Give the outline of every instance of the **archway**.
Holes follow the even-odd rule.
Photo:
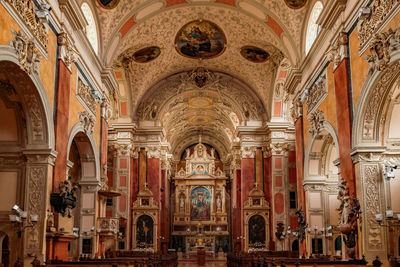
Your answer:
[[[54,151],[54,138],[51,109],[44,87],[36,70],[29,74],[21,69],[18,57],[12,47],[0,46],[0,107],[2,115],[0,119],[0,150],[1,154],[0,169],[0,192],[1,204],[0,211],[4,211],[7,215],[11,213],[11,208],[15,203],[23,210],[28,212],[28,222],[30,219],[29,215],[38,215],[39,220],[32,228],[28,228],[22,231],[22,237],[18,236],[13,225],[7,222],[0,225],[0,231],[8,233],[7,242],[10,251],[9,258],[9,264],[15,262],[18,256],[22,256],[35,254],[42,262],[45,257],[43,253],[45,242],[42,237],[45,231],[46,207],[47,186],[51,181],[52,165],[56,155]],[[27,261],[32,260],[26,257]]]
[[[339,171],[339,150],[336,132],[334,128],[328,122],[324,121],[319,131],[312,136],[308,143],[305,156],[305,170],[304,187],[306,191],[307,205],[307,209],[306,213],[309,226],[313,228],[317,227],[318,231],[313,231],[308,235],[309,241],[309,251],[313,253],[323,253],[329,255],[333,255],[333,240],[326,237],[322,229],[338,224],[338,215],[337,210],[340,204],[337,198],[338,193]]]
[[[374,219],[376,214],[385,214],[386,210],[393,210],[394,214],[399,213],[400,209],[398,196],[400,191],[400,171],[390,169],[389,165],[400,165],[400,153],[397,147],[400,136],[398,135],[399,115],[398,117],[400,93],[399,83],[400,69],[400,51],[391,47],[398,45],[398,41],[388,42],[384,47],[380,40],[374,39],[370,45],[371,50],[380,49],[387,55],[384,62],[374,52],[369,60],[373,63],[369,70],[359,98],[354,118],[352,139],[353,147],[353,156],[355,160],[356,176],[357,183],[361,186],[358,189],[358,197],[363,207],[362,218],[363,239],[365,252],[367,261],[373,260],[372,254],[383,258],[397,253],[396,245],[398,241],[396,235],[389,234],[393,227],[381,227],[378,222]],[[373,200],[368,196],[371,189],[376,192]],[[367,239],[372,233],[374,237],[372,241]],[[394,178],[388,178],[387,174],[394,174]],[[390,224],[390,220],[385,219],[385,223]]]
[[[99,167],[97,150],[92,136],[86,134],[88,133],[82,123],[78,123],[72,130],[70,135],[67,166],[68,164],[68,177],[72,184],[77,186],[76,196],[78,204],[76,208],[72,210],[72,214],[74,226],[79,229],[79,238],[71,242],[69,256],[73,258],[78,259],[80,255],[91,256],[95,255],[97,248],[95,247],[96,241],[96,234],[95,230],[97,223],[95,220],[96,216],[97,202],[97,186],[99,183]]]

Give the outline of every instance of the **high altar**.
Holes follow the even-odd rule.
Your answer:
[[[212,253],[216,252],[221,248],[226,251],[229,245],[229,236],[227,208],[229,201],[229,197],[226,193],[226,182],[227,178],[221,168],[223,165],[218,163],[216,157],[214,149],[203,144],[201,142],[194,147],[186,149],[185,158],[185,168],[182,166],[173,179],[175,186],[173,222],[173,231],[172,233],[175,246],[188,253],[194,252],[198,246],[204,247],[208,253]]]

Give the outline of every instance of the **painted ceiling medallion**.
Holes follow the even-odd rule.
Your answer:
[[[269,53],[262,49],[254,46],[245,46],[241,48],[240,52],[242,56],[248,60],[253,62],[256,63],[262,63],[266,61],[267,61],[270,56]]]
[[[287,5],[291,8],[296,9],[298,9],[302,7],[306,4],[307,0],[284,0],[286,4]]]
[[[146,63],[153,60],[159,56],[161,52],[160,48],[156,46],[151,46],[153,47],[148,47],[141,49],[137,51],[133,54],[133,59],[135,62],[142,63]]]
[[[112,9],[116,7],[118,4],[120,0],[97,0],[101,7],[108,9]]]
[[[226,43],[226,39],[224,34],[220,28],[215,24],[209,21],[203,20],[197,20],[188,23],[181,28],[177,34],[175,41],[175,46],[178,52],[179,53],[184,56],[191,57],[189,58],[206,59],[216,57],[224,52]]]
[[[211,108],[212,106],[212,99],[207,97],[194,97],[189,100],[189,105],[191,108],[204,109]]]
[[[198,116],[192,116],[189,120],[190,123],[195,126],[198,126],[210,124],[211,120],[212,120],[210,116],[200,115],[196,115]]]

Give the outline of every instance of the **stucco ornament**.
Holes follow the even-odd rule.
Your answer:
[[[386,1],[378,0],[374,0],[370,6],[363,9],[362,11],[362,15],[360,18],[361,22],[359,25],[359,31],[358,35],[359,43],[359,52],[361,52],[367,45],[369,41],[383,24],[384,24],[388,17],[392,15],[393,11],[400,5],[400,0]]]
[[[39,42],[46,51],[47,49],[47,43],[48,41],[46,28],[42,20],[37,16],[33,0],[28,0],[24,1],[18,0],[5,0],[8,4],[12,6],[13,8],[18,14],[22,20],[28,28],[32,34]]]
[[[316,135],[320,130],[322,127],[325,120],[323,111],[318,110],[313,111],[308,117],[309,123],[310,121],[309,131],[312,135]]]
[[[89,136],[93,134],[95,121],[96,120],[94,116],[87,111],[83,111],[85,112],[79,112],[79,119],[82,124],[86,134]]]
[[[369,64],[370,68],[367,75],[371,75],[375,70],[379,71],[383,71],[388,65],[391,59],[390,52],[394,51],[399,49],[400,43],[400,26],[394,31],[390,28],[388,31],[376,34],[373,40],[370,45],[370,51],[371,55],[366,55],[365,58]]]
[[[35,73],[38,74],[40,65],[41,55],[35,45],[32,39],[28,38],[23,31],[15,32],[13,29],[12,32],[13,39],[14,40],[10,41],[10,46],[14,47],[18,56],[19,61],[22,69],[29,74]]]

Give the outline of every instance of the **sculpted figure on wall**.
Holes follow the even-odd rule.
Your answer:
[[[339,183],[339,187],[338,198],[341,202],[339,210],[340,219],[339,220],[339,228],[341,232],[344,236],[344,242],[347,248],[347,253],[350,258],[354,258],[355,256],[356,237],[357,231],[357,220],[361,214],[359,202],[357,198],[350,197],[348,187],[346,182],[343,178]]]

